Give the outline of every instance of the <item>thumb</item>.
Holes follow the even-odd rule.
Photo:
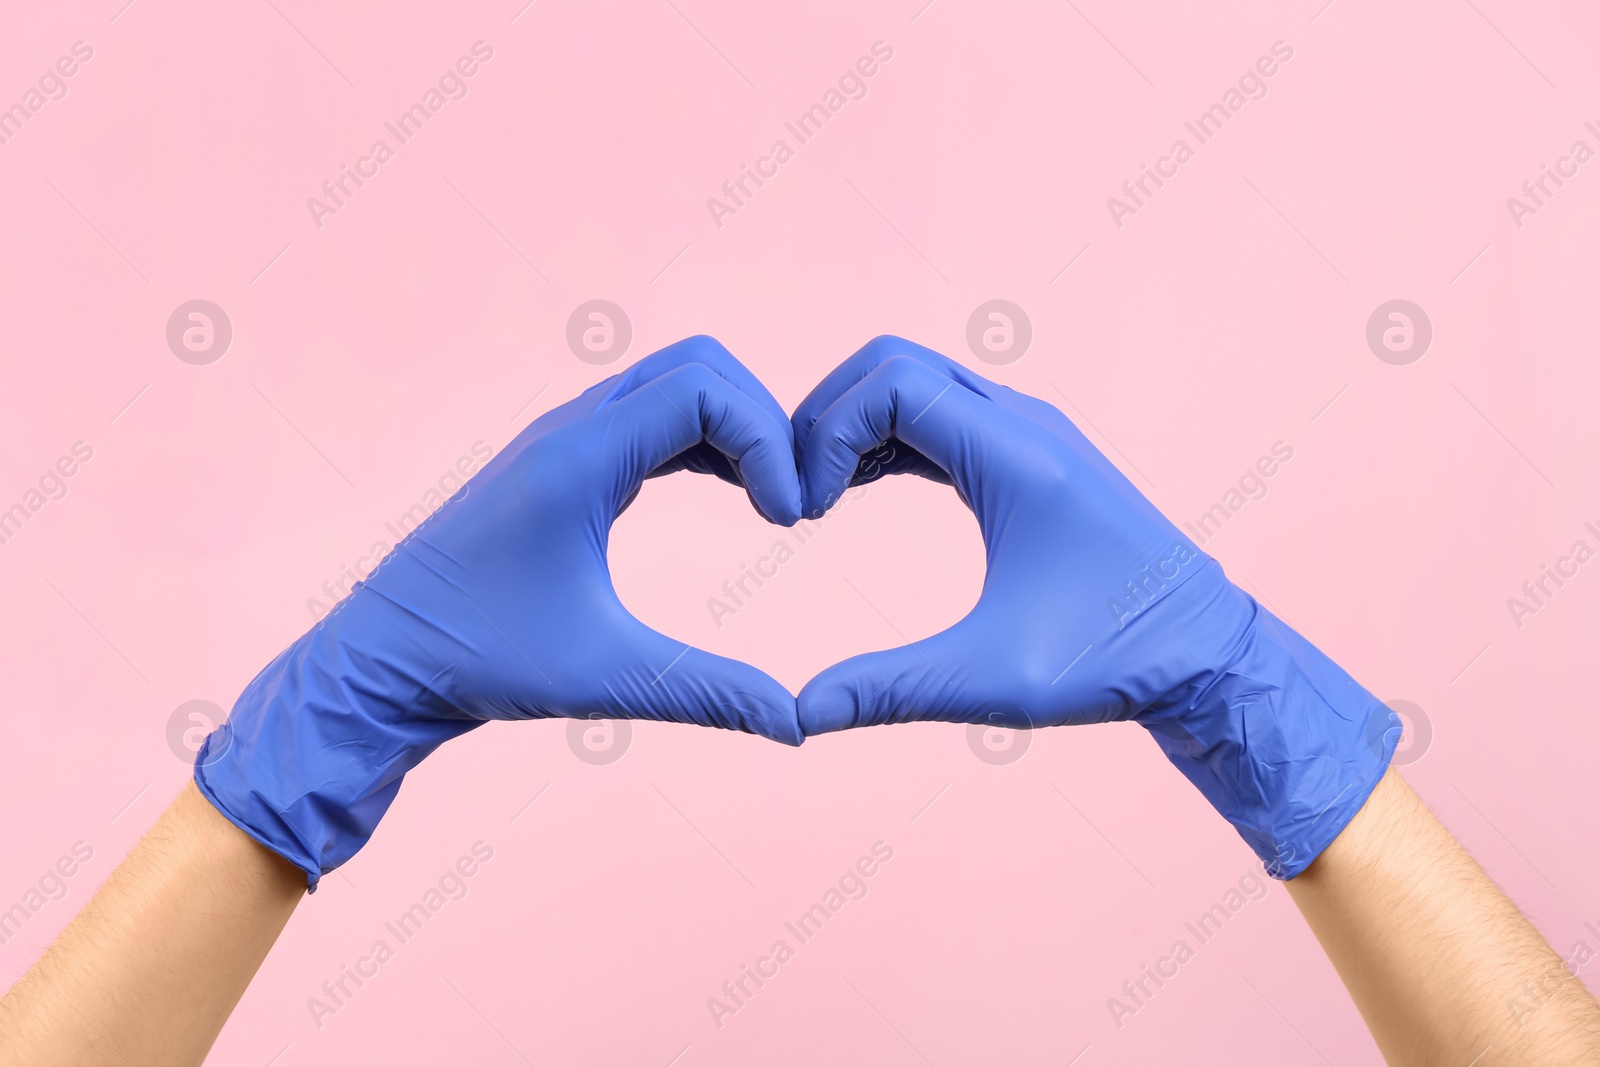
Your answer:
[[[893,438],[914,449],[945,474],[968,504],[991,449],[984,444],[1000,412],[991,400],[910,356],[891,356],[835,399],[815,421],[801,454],[803,515],[818,516],[835,502],[851,484],[862,458],[879,444]]]
[[[945,639],[951,630],[932,638],[890,650],[859,655],[827,668],[804,686],[797,699],[800,727],[807,736],[864,726],[913,721],[991,721],[993,709],[974,697],[973,672],[964,666],[958,657],[948,654],[956,643]]]
[[[715,655],[650,631],[649,653],[640,657],[641,670],[631,672],[611,686],[611,697],[624,717],[672,721],[752,733],[796,747],[803,742],[793,695],[768,674],[742,661]]]
[[[766,518],[781,525],[792,525],[799,516],[800,489],[788,424],[704,364],[686,363],[658,377],[609,405],[607,443],[613,465],[619,474],[625,500],[630,498],[645,478],[675,456],[705,441],[726,457],[738,471],[753,502]]]

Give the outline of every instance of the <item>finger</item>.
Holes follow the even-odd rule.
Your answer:
[[[901,357],[915,359],[982,396],[992,396],[1000,386],[974,373],[955,361],[933,350],[896,336],[884,335],[874,338],[827,375],[796,408],[792,418],[797,448],[803,451],[817,419],[845,392],[890,358]]]
[[[775,417],[787,423],[789,417],[762,382],[716,339],[707,335],[696,335],[670,345],[646,357],[608,383],[607,401],[619,399],[675,368],[692,362],[703,364],[744,392]],[[734,484],[742,484],[738,472],[726,457],[710,446],[696,445],[675,456],[650,475],[657,476],[683,470],[712,475]]]
[[[990,457],[1004,450],[1013,473],[1024,474],[1029,467],[1044,471],[1041,462],[1055,449],[1029,447],[1039,430],[1058,441],[1064,441],[1097,478],[1108,480],[1124,498],[1164,526],[1170,525],[1157,509],[1063,412],[1045,401],[990,381],[938,353],[898,337],[877,337],[828,376],[799,407],[792,419],[802,459],[803,514],[813,516],[836,500],[843,489],[885,474],[905,472],[952,483],[984,524],[984,500],[976,482],[980,466],[969,462],[960,470],[953,464],[956,458]],[[830,472],[827,489],[817,489],[817,476],[807,479],[808,462],[819,449],[813,439],[824,413],[870,380],[889,362],[922,364],[986,402],[968,413],[984,412],[985,431],[964,430],[968,451],[937,447],[941,437],[934,432],[947,418],[949,410],[930,411],[919,419],[914,408],[909,421],[901,420],[890,446],[896,454],[894,461],[876,466],[864,455],[853,477],[839,488],[835,472]],[[952,390],[939,401],[938,409],[945,409],[947,400],[961,399],[961,390]],[[828,407],[818,411],[818,402],[831,395]]]
[[[618,376],[611,392],[612,398],[618,398],[682,365],[695,362],[706,366],[748,395],[775,418],[787,421],[787,413],[761,381],[722,344],[710,335],[696,335],[670,345],[642,359]]]
[[[624,717],[678,722],[741,731],[796,746],[803,742],[794,696],[775,679],[747,663],[714,655],[651,631],[643,668],[612,691],[617,704],[607,711]]]
[[[978,696],[978,676],[956,652],[962,642],[956,628],[907,646],[853,657],[823,671],[804,686],[797,699],[799,724],[806,736],[858,727],[910,721],[949,721],[988,722],[1009,726],[1031,726],[1031,718],[1019,706]]]
[[[620,465],[618,509],[653,471],[688,449],[705,441],[730,461],[758,511],[771,522],[790,526],[799,518],[800,490],[787,423],[706,365],[688,362],[642,384],[633,392],[602,409],[600,416],[609,420],[613,430],[605,435],[612,460]]]
[[[977,468],[990,450],[984,436],[991,422],[1003,415],[991,401],[923,362],[907,356],[891,356],[841,394],[816,419],[801,454],[803,514],[818,516],[836,501],[850,485],[862,457],[884,441],[895,439],[915,450],[948,476],[971,507]]]

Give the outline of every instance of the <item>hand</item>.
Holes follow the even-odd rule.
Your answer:
[[[605,558],[611,525],[649,477],[680,469],[710,472],[743,486],[760,514],[784,526],[799,518],[799,489],[789,421],[767,390],[715,340],[698,336],[666,348],[533,422],[448,503],[408,536],[336,610],[276,658],[244,691],[226,723],[209,737],[197,756],[195,781],[210,800],[243,830],[306,871],[310,885],[359,850],[392,801],[405,774],[438,745],[489,720],[560,716],[667,720],[741,730],[795,745],[802,742],[793,696],[770,676],[746,664],[711,655],[655,632],[633,617],[615,595]]]
[[[901,648],[855,657],[822,672],[802,689],[798,701],[801,726],[808,735],[866,725],[922,720],[986,723],[1018,728],[1135,719],[1150,729],[1171,759],[1236,827],[1278,877],[1294,877],[1338,834],[1379,780],[1398,737],[1385,708],[1334,664],[1229,581],[1219,566],[1176,528],[1053,406],[979,377],[940,354],[895,337],[872,341],[828,376],[794,413],[805,515],[818,515],[849,487],[889,473],[913,473],[951,483],[978,519],[987,553],[987,573],[980,601],[964,619],[937,635]],[[859,458],[887,440],[896,443],[894,461],[864,469]]]

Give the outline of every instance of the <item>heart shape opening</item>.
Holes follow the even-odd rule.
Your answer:
[[[894,476],[852,489],[821,519],[786,528],[770,524],[756,514],[738,488],[708,477],[680,473],[649,481],[613,527],[608,553],[613,583],[623,604],[648,626],[706,651],[743,660],[768,673],[794,693],[819,671],[852,655],[892,647],[927,637],[955,623],[975,605],[984,581],[985,553],[976,520],[949,487],[912,477]]]

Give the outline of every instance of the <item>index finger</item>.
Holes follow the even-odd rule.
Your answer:
[[[968,369],[954,360],[926,347],[894,335],[881,335],[871,340],[822,379],[796,409],[792,417],[796,448],[803,452],[817,419],[842,395],[888,360],[899,356],[914,359],[943,374],[975,393],[992,399],[999,386]]]

